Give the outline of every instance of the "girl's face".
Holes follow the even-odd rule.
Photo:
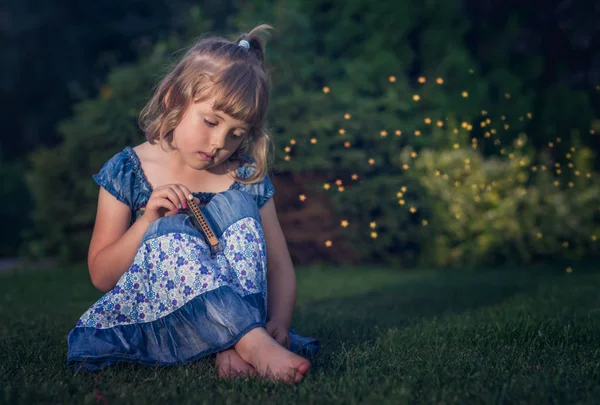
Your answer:
[[[191,104],[185,112],[180,122],[174,130],[172,144],[186,164],[197,170],[206,169],[217,166],[225,161],[235,152],[249,132],[249,126],[245,122],[239,121],[220,111],[212,110],[213,100],[209,100]]]

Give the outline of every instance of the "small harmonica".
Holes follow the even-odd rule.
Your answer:
[[[189,210],[197,228],[202,231],[206,240],[210,247],[212,253],[216,253],[220,251],[220,245],[218,240],[205,217],[193,198],[188,198],[188,210]]]

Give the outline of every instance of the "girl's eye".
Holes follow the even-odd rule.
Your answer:
[[[205,122],[207,126],[212,127],[216,126],[218,124],[213,122],[212,122],[206,119],[204,119],[204,123]]]

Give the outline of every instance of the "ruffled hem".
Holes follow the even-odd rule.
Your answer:
[[[264,300],[262,294],[255,294],[240,296],[227,285],[201,295],[188,302],[179,309],[151,322],[120,325],[104,329],[80,326],[73,329],[68,336],[68,350],[67,365],[73,371],[96,371],[116,363],[138,363],[148,365],[178,365],[185,364],[230,348],[248,332],[257,327],[264,327],[266,319]],[[300,336],[290,329],[291,350],[306,355],[314,354],[320,348],[317,340]]]

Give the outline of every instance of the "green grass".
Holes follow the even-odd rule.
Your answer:
[[[573,273],[567,274],[562,264],[528,268],[485,269],[456,271],[401,271],[389,269],[298,269],[299,299],[293,327],[301,334],[321,338],[322,350],[313,360],[313,372],[299,386],[289,386],[261,381],[220,381],[208,359],[185,366],[155,368],[136,365],[117,366],[94,374],[77,373],[74,377],[65,366],[67,334],[78,318],[100,295],[91,285],[85,267],[0,275],[0,404],[39,403],[57,404],[80,403],[208,404],[323,403],[351,404],[355,403],[502,404],[532,404],[600,403],[600,266],[581,263],[573,265]]]

